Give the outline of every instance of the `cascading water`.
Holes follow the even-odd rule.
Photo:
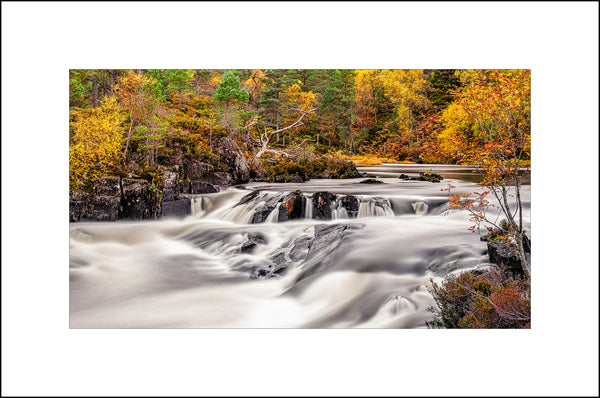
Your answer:
[[[415,214],[419,215],[423,215],[427,214],[428,208],[429,207],[427,203],[423,202],[415,202],[411,204],[414,210]]]
[[[471,234],[468,213],[447,211],[448,195],[440,190],[440,184],[384,178],[376,187],[359,184],[360,179],[310,181],[303,184],[246,184],[246,189],[227,188],[216,194],[190,198],[191,215],[187,218],[140,222],[94,223],[76,223],[70,225],[70,325],[74,328],[291,327],[296,328],[365,327],[422,328],[431,315],[426,308],[434,303],[426,288],[431,277],[436,281],[448,272],[489,266],[485,244]],[[301,200],[293,205],[303,206],[300,218],[281,221],[280,212],[292,209],[286,199],[295,190],[302,190]],[[468,181],[451,180],[457,191],[477,191],[477,185]],[[525,225],[529,228],[529,186],[523,186]],[[315,192],[326,191],[333,194],[330,201],[315,196]]]
[[[312,219],[313,217],[313,211],[312,196],[305,196],[306,200],[305,211],[304,218],[308,220]]]

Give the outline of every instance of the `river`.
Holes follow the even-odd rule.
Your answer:
[[[434,302],[427,289],[430,279],[439,280],[448,272],[487,267],[486,243],[467,229],[471,226],[468,213],[447,209],[448,193],[441,189],[453,184],[452,193],[480,191],[475,174],[467,167],[440,165],[385,165],[358,169],[380,177],[382,184],[360,184],[363,179],[331,180],[311,180],[304,183],[271,184],[255,182],[194,198],[191,215],[183,219],[162,219],[158,221],[77,223],[70,224],[70,328],[424,328],[431,315],[426,309]],[[300,189],[307,202],[302,219],[278,222],[277,214],[282,196]],[[338,198],[332,203],[332,221],[313,220],[312,194],[327,190]],[[441,183],[398,179],[401,172],[413,176],[428,169],[440,174],[445,178]],[[525,229],[530,233],[530,185],[522,187]],[[357,213],[349,213],[341,204],[346,195],[352,195],[359,201]],[[251,223],[257,210],[273,207],[263,223]],[[261,190],[254,198],[247,195],[257,189]]]

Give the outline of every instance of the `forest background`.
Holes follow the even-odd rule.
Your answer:
[[[142,174],[157,164],[169,164],[171,158],[186,156],[209,163],[220,170],[219,143],[225,137],[234,140],[258,175],[263,177],[303,167],[302,173],[309,175],[314,160],[325,155],[330,163],[337,158],[350,159],[362,165],[379,164],[383,162],[482,164],[481,155],[491,140],[502,146],[516,145],[520,150],[517,157],[523,167],[530,164],[530,70],[414,70],[286,69],[207,70],[193,69],[105,70],[71,70],[69,83],[70,127],[70,189],[90,189],[101,174]],[[486,137],[478,115],[493,125],[494,136]],[[518,143],[514,130],[521,129],[522,137]]]

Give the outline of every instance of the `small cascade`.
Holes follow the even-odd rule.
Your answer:
[[[411,203],[414,211],[416,215],[426,215],[429,207],[427,203],[420,201],[418,202]]]
[[[345,219],[350,218],[346,209],[342,207],[337,207],[339,208],[334,209],[332,213],[332,218],[335,219]]]
[[[306,200],[305,205],[305,213],[304,218],[307,219],[312,219],[313,215],[313,209],[312,196],[305,196]],[[279,204],[276,209],[278,214],[278,212]]]
[[[336,199],[334,203],[332,203],[332,219],[345,219],[350,218],[350,217],[347,210],[346,209],[343,204],[343,198],[345,198],[345,196],[341,196],[341,195],[336,198]]]
[[[372,202],[368,202],[364,201],[366,202],[360,202],[358,214],[358,218],[368,217],[372,217],[374,214],[374,210],[375,204]]]
[[[278,203],[274,210],[269,214],[265,221],[267,223],[278,223],[279,209],[281,204],[279,203]]]
[[[376,199],[374,198],[361,201],[359,207],[358,214],[358,218],[367,217],[392,217],[396,216],[388,199]]]
[[[202,196],[200,197],[195,197],[191,198],[191,214],[195,216],[202,216],[208,211],[212,209],[213,205],[211,198],[207,196]]]
[[[265,202],[254,203],[251,202],[235,207],[223,215],[223,220],[241,224],[247,224],[251,223],[253,218],[256,207]]]

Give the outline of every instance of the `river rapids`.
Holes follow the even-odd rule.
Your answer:
[[[360,184],[363,179],[325,180],[281,184],[253,183],[223,189],[218,193],[195,196],[192,200],[192,214],[182,219],[162,219],[158,221],[74,223],[70,225],[70,328],[423,328],[432,315],[427,308],[435,303],[427,288],[431,279],[439,281],[447,273],[470,269],[482,269],[489,266],[486,243],[470,231],[469,213],[448,208],[447,184],[453,184],[452,193],[482,191],[472,170],[457,166],[427,165],[386,165],[359,169],[378,177],[382,184]],[[284,196],[299,189],[306,203],[301,218],[281,222],[278,215]],[[312,198],[320,190],[334,194],[330,220],[316,219]],[[398,179],[401,172],[414,176],[429,169],[445,177],[440,183]],[[525,227],[529,232],[530,186],[522,187]],[[358,201],[356,211],[348,211],[347,199]]]

